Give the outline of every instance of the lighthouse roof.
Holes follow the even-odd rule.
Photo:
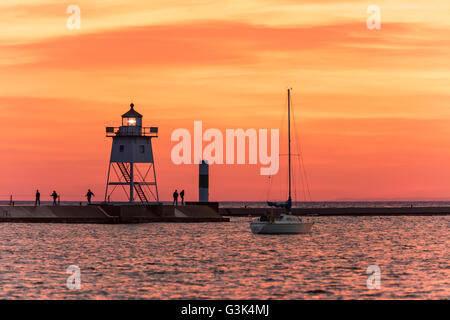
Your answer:
[[[134,110],[134,104],[132,103],[131,102],[130,107],[131,107],[129,111],[122,115],[122,118],[142,118],[143,116],[141,114]]]

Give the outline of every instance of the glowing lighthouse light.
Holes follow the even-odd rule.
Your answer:
[[[129,119],[128,122],[129,125],[135,125],[136,124],[136,120],[134,119]]]

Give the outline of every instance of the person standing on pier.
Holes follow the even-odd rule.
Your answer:
[[[173,194],[173,205],[178,205],[178,193],[176,189],[175,192]]]
[[[94,196],[95,198],[95,195],[89,188],[88,191],[86,195],[88,203],[89,204],[91,204],[91,197]]]
[[[52,199],[53,197],[53,205],[56,206],[57,204],[58,195],[55,190],[54,190],[52,194],[51,195]]]
[[[181,205],[184,205],[184,193],[185,195],[184,188],[180,193],[181,201]]]
[[[38,205],[40,206],[40,194],[39,190],[36,190],[35,201],[35,206],[39,206]]]

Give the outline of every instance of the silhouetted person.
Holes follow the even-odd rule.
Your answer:
[[[57,204],[58,195],[55,190],[54,192],[53,190],[53,194],[52,192],[51,196],[53,199],[53,205],[56,206]]]
[[[35,206],[39,206],[38,205],[40,206],[40,194],[39,190],[36,190],[35,202]]]
[[[175,192],[173,194],[173,200],[174,198],[173,202],[173,205],[178,205],[178,193],[176,189]]]
[[[89,189],[88,190],[88,191],[86,195],[88,203],[89,204],[91,204],[91,197],[93,196],[95,197],[94,193]]]
[[[184,205],[184,195],[185,193],[183,189],[180,193],[181,201],[181,205]]]

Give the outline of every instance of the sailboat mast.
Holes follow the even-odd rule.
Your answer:
[[[288,147],[289,167],[289,201],[291,201],[291,146],[290,121],[290,103],[291,105],[290,96],[290,90],[292,89],[288,89]]]

